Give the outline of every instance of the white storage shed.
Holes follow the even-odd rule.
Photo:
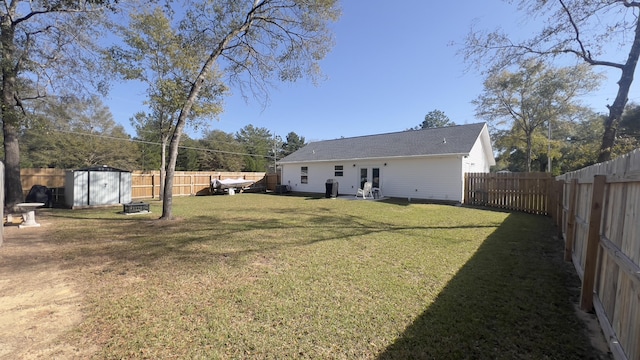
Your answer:
[[[67,206],[73,209],[97,206],[104,206],[130,203],[132,194],[132,180],[130,171],[113,168],[106,165],[67,171],[65,179],[65,202]]]

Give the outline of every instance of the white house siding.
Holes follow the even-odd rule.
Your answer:
[[[286,164],[282,165],[282,175],[281,184],[290,186],[292,191],[298,192],[321,193],[325,192],[327,179],[335,179],[338,183],[338,189],[340,194],[354,194],[357,190],[358,168],[353,166],[354,162],[336,161],[338,162],[323,162],[303,164]],[[308,184],[301,184],[301,166],[308,166]],[[335,165],[343,165],[343,177],[335,176]]]
[[[404,159],[395,158],[371,160],[356,160],[348,162],[328,162],[300,164],[284,164],[282,174],[282,184],[290,186],[293,192],[325,193],[327,179],[332,178],[339,182],[339,194],[355,194],[360,185],[360,169],[364,167],[369,169],[380,168],[380,185],[383,195],[389,197],[442,200],[461,202],[463,181],[462,166],[462,155],[457,155],[442,157],[420,157]],[[308,166],[308,184],[300,184],[301,166]],[[335,165],[343,165],[344,177],[335,176]]]
[[[449,156],[445,157],[427,157],[411,159],[398,159],[388,161],[382,175],[383,179],[382,189],[384,196],[407,198],[441,200],[461,202],[462,198],[461,186],[462,182],[462,156]]]
[[[487,146],[482,142],[487,141],[480,136],[472,148],[467,158],[465,158],[463,162],[463,166],[464,172],[489,172],[491,163],[489,163],[485,152],[482,146]]]

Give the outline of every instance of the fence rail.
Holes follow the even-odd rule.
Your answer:
[[[565,243],[565,260],[572,261],[582,282],[580,305],[584,311],[595,310],[615,359],[640,359],[640,149],[615,160],[599,164],[557,177],[557,185],[553,187],[553,193],[558,202],[554,216]]]
[[[467,173],[465,176],[464,203],[470,205],[478,205],[508,210],[547,215],[550,210],[549,191],[554,178],[548,173]]]
[[[210,184],[213,179],[235,179],[240,178],[256,181],[256,186],[269,190],[275,190],[278,183],[277,175],[260,172],[199,172],[177,171],[174,176],[173,196],[187,196],[208,194]],[[66,169],[21,169],[21,180],[24,194],[26,195],[33,185],[43,185],[53,189],[59,189],[65,187]],[[161,189],[160,171],[132,171],[132,199],[159,198]],[[56,196],[62,196],[63,191],[57,191]]]
[[[262,172],[182,172],[178,171],[174,173],[173,188],[173,196],[186,196],[208,194],[210,184],[213,179],[235,179],[239,178],[256,181],[256,186],[264,188],[266,190],[275,190],[277,182],[276,175],[268,175]],[[148,172],[134,171],[132,174],[132,198],[136,199],[145,198],[156,198],[160,196],[161,185],[160,172]]]

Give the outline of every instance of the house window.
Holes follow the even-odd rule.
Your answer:
[[[335,173],[334,174],[335,177],[342,177],[344,173],[343,170],[343,165],[335,165],[334,168]]]
[[[301,166],[301,184],[307,184],[308,182],[308,168],[307,166],[303,166],[302,168]]]

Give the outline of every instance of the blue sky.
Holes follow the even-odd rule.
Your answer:
[[[293,131],[311,141],[402,131],[420,124],[427,113],[435,109],[441,110],[453,121],[459,124],[472,123],[482,121],[474,117],[475,109],[471,103],[482,91],[483,77],[476,71],[469,71],[458,52],[462,42],[473,22],[478,28],[492,29],[498,26],[526,35],[527,30],[534,26],[513,6],[499,0],[467,1],[445,1],[404,0],[391,3],[374,1],[342,1],[342,18],[334,25],[335,47],[321,63],[326,78],[315,87],[310,81],[302,80],[295,83],[281,83],[271,90],[269,104],[265,107],[251,97],[247,103],[237,92],[226,98],[224,109],[218,120],[210,123],[208,128],[234,133],[248,124],[269,129],[272,134],[284,136]],[[110,108],[116,121],[126,127],[131,135],[135,135],[128,122],[135,112],[144,111],[145,88],[135,83],[114,84],[110,97],[104,101]],[[605,106],[613,101],[617,88],[615,83],[620,73],[612,72],[601,88],[583,100],[598,112],[606,112]],[[640,101],[640,96],[632,87],[631,100]],[[189,130],[189,135],[194,138],[200,138],[202,133]]]

